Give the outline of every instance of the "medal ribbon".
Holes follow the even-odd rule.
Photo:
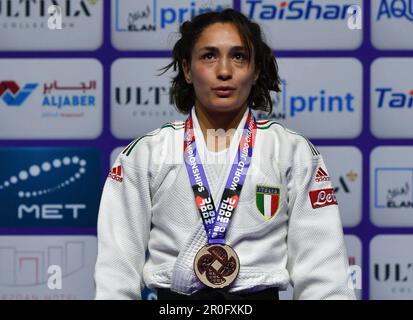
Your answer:
[[[211,194],[206,175],[198,154],[196,145],[191,112],[185,122],[184,145],[184,158],[187,170],[195,197],[196,204],[199,210],[208,238],[208,244],[225,244],[225,236],[234,211],[238,204],[239,198],[251,161],[254,146],[256,131],[256,121],[250,109],[248,115],[231,170],[217,211]]]

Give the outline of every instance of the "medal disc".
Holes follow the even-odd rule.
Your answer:
[[[239,259],[233,248],[227,245],[222,245],[219,244],[215,245],[206,245],[199,250],[194,260],[194,270],[199,280],[207,286],[213,288],[223,288],[231,284],[237,277],[240,268]]]

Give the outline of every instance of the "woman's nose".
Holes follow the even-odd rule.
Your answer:
[[[232,70],[231,65],[229,59],[225,59],[225,58],[219,61],[217,65],[217,74],[218,78],[224,80],[228,79],[232,77]]]

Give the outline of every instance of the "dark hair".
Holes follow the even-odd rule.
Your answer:
[[[252,48],[254,49],[255,57],[255,68],[261,72],[256,82],[252,87],[248,100],[248,104],[252,109],[265,111],[271,114],[273,105],[270,94],[270,90],[280,92],[280,80],[278,72],[278,68],[276,60],[269,46],[264,42],[260,27],[258,24],[251,21],[243,14],[232,9],[226,9],[220,12],[208,12],[193,17],[191,21],[186,21],[181,25],[179,30],[181,37],[175,44],[172,51],[173,61],[166,66],[160,69],[165,71],[158,75],[165,73],[172,65],[175,72],[178,65],[178,73],[172,80],[171,94],[174,102],[179,112],[187,114],[195,103],[195,94],[193,85],[186,82],[183,70],[182,63],[184,59],[190,63],[191,61],[191,52],[196,42],[205,28],[210,25],[218,22],[225,23],[233,23],[237,28],[241,38],[248,51],[250,57],[252,57]]]

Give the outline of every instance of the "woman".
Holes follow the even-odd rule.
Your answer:
[[[122,179],[108,179],[103,190],[98,223],[98,257],[96,268],[97,299],[140,299],[144,285],[156,290],[160,299],[278,299],[278,290],[293,284],[295,299],[354,299],[354,291],[348,287],[347,260],[338,208],[329,179],[316,179],[316,171],[321,169],[328,176],[322,157],[308,140],[272,121],[256,121],[249,109],[272,112],[270,90],[280,91],[277,64],[270,49],[262,40],[260,27],[232,8],[223,11],[199,15],[181,26],[181,37],[174,46],[172,63],[164,68],[178,67],[178,74],[173,80],[172,89],[177,110],[189,116],[186,120],[167,124],[132,142],[117,159],[115,166],[117,172],[122,172]]]

